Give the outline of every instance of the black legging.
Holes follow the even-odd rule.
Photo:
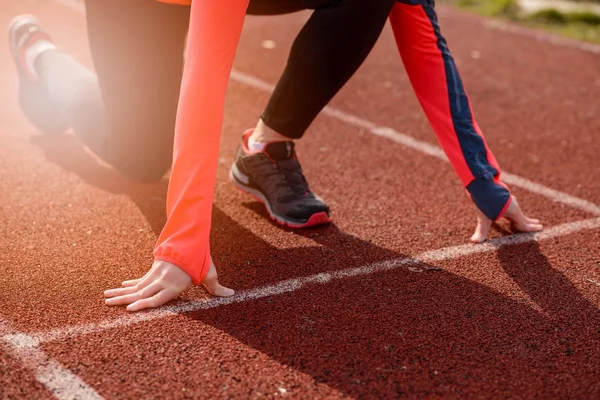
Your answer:
[[[151,0],[86,0],[89,41],[97,76],[62,51],[47,51],[37,59],[36,69],[49,94],[84,143],[100,157],[129,176],[139,180],[150,181],[159,179],[171,165],[175,120],[183,68],[184,43],[189,23],[190,7],[164,4]],[[307,9],[315,10],[295,40],[284,72],[262,116],[267,125],[290,138],[300,138],[317,115],[360,66],[377,41],[395,0],[251,0],[248,13],[260,15],[282,14]]]

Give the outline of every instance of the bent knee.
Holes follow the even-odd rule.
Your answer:
[[[112,162],[113,166],[127,177],[140,182],[149,183],[160,181],[171,166],[171,161],[170,157],[168,158],[157,159],[156,157],[134,157],[130,158],[122,158]]]

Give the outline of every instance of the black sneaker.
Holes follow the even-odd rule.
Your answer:
[[[302,171],[294,150],[294,143],[290,141],[280,141],[267,143],[262,152],[250,152],[247,146],[247,140],[253,130],[249,130],[243,135],[242,142],[238,149],[235,160],[230,171],[230,178],[234,185],[243,191],[252,195],[265,205],[267,211],[272,219],[284,225],[294,228],[302,228],[314,226],[331,222],[329,215],[329,207],[317,196],[311,192]]]
[[[37,78],[30,73],[25,63],[25,51],[40,40],[53,43],[51,37],[42,31],[35,17],[28,15],[21,15],[12,20],[8,28],[9,46],[18,72],[19,82],[18,98],[20,107],[30,122],[43,132],[50,134],[62,133],[69,128],[69,124]]]

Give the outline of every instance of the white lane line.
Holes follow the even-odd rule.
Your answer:
[[[4,347],[27,368],[33,372],[35,379],[41,383],[57,398],[61,400],[82,399],[96,400],[103,399],[95,390],[88,385],[80,378],[62,365],[39,348],[40,342],[34,338],[16,331],[12,329],[6,321],[0,319],[0,330]]]
[[[208,298],[200,300],[186,302],[141,313],[129,314],[95,323],[77,325],[34,334],[25,335],[21,338],[14,335],[4,335],[3,340],[23,343],[23,348],[30,340],[35,344],[53,341],[58,341],[77,336],[90,334],[111,329],[126,327],[143,322],[165,318],[183,313],[218,307],[236,303],[240,303],[296,291],[307,285],[321,284],[353,277],[369,275],[380,272],[411,267],[411,271],[421,272],[419,263],[430,263],[459,258],[475,254],[493,252],[501,247],[556,238],[578,232],[600,228],[600,217],[557,225],[535,234],[516,234],[499,238],[480,244],[467,244],[443,248],[436,250],[424,252],[414,257],[404,257],[342,270],[315,274],[309,276],[285,280],[277,283],[240,292],[229,298]]]
[[[392,128],[379,125],[355,115],[330,107],[325,107],[322,113],[346,123],[366,130],[374,135],[382,137],[420,152],[440,159],[449,162],[446,156],[441,148],[399,132]],[[600,206],[585,200],[531,181],[527,179],[507,172],[503,172],[503,179],[506,183],[529,191],[567,205],[587,212],[591,214],[600,216]],[[234,69],[231,74],[231,79],[259,90],[267,92],[273,92],[275,86],[258,78]],[[53,0],[82,14],[85,10],[81,3],[74,0]]]

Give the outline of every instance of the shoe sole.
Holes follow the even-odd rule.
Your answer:
[[[246,185],[235,177],[234,169],[240,174],[234,163],[229,172],[229,178],[236,188],[237,188],[243,192],[250,195],[263,204],[271,219],[282,225],[296,229],[312,227],[327,224],[333,222],[326,212],[321,212],[313,214],[307,221],[294,220],[280,215],[273,211],[269,203],[261,192]]]
[[[19,66],[19,50],[18,45],[16,38],[16,34],[19,29],[23,26],[27,24],[33,24],[38,25],[39,23],[36,17],[29,14],[19,15],[15,17],[9,22],[8,27],[8,31],[9,43],[11,54],[16,64],[18,69],[21,70]]]

